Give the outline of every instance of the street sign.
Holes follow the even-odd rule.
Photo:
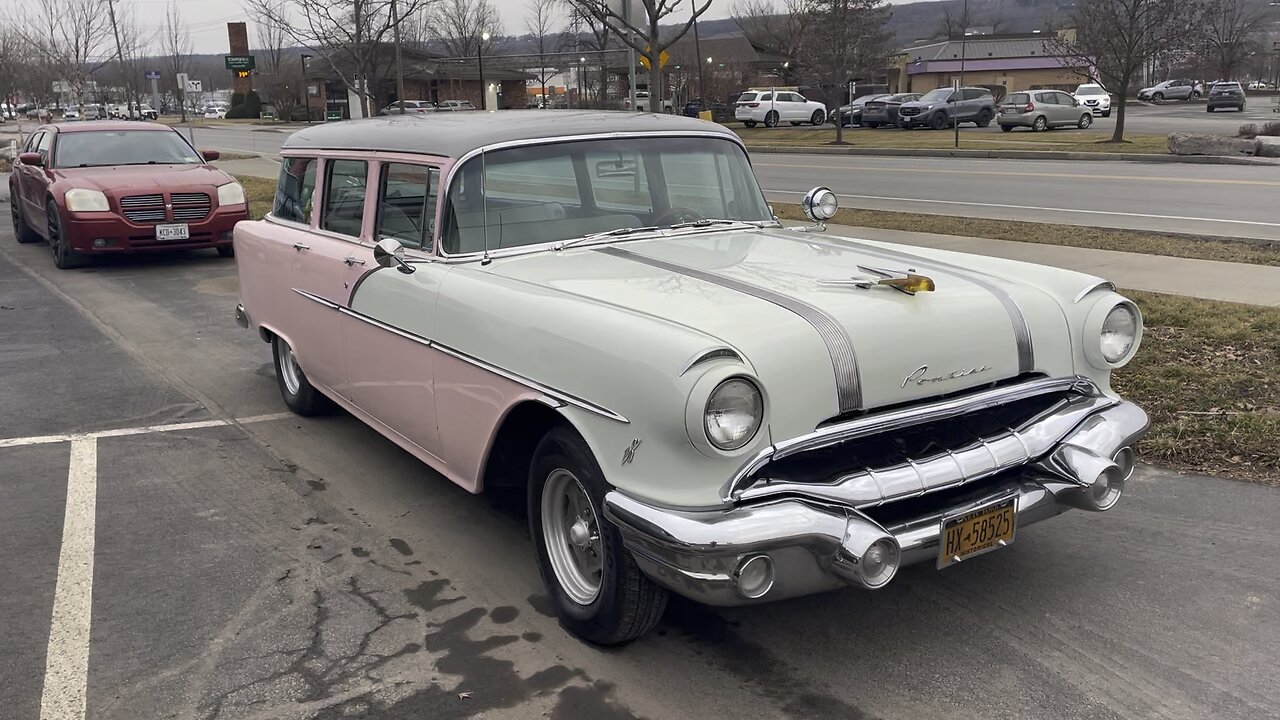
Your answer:
[[[188,73],[177,73],[175,77],[178,88],[185,88],[188,78]]]
[[[255,57],[251,55],[224,55],[225,67],[227,70],[238,71],[247,71],[254,70],[256,66],[255,61]]]
[[[669,53],[664,50],[659,55],[659,67],[662,68],[666,66],[670,58]],[[646,47],[645,53],[640,56],[639,61],[645,68],[649,68],[651,66],[647,55],[649,51],[649,47]]]
[[[184,85],[184,92],[189,93],[199,93],[203,92],[202,87],[202,81],[198,80],[187,80]]]
[[[144,74],[145,79],[150,80],[159,80],[161,77],[161,73],[158,71],[146,71]]]

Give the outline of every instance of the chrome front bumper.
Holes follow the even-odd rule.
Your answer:
[[[777,600],[851,585],[874,588],[889,582],[867,577],[869,553],[891,548],[897,567],[938,559],[943,519],[1011,497],[1016,498],[1016,525],[1020,528],[1076,508],[1102,512],[1114,506],[1133,467],[1132,445],[1147,432],[1148,416],[1133,403],[1115,402],[1084,417],[1072,417],[1072,423],[1045,452],[1022,464],[990,475],[966,495],[964,482],[949,489],[957,493],[954,504],[890,524],[878,524],[865,512],[879,503],[858,504],[841,501],[828,484],[807,495],[793,484],[782,494],[739,500],[728,509],[685,511],[659,508],[614,490],[605,497],[605,514],[620,529],[625,543],[646,575],[674,592],[711,605],[736,605]],[[748,562],[770,569],[767,587],[743,588]],[[922,497],[937,490],[923,490],[914,497]]]

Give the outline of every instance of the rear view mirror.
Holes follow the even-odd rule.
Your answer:
[[[636,175],[638,171],[638,162],[633,159],[627,159],[619,158],[615,160],[610,160],[600,161],[595,164],[595,173],[597,177],[605,178],[608,177],[632,177]]]
[[[396,240],[392,238],[384,238],[375,244],[373,252],[375,262],[379,267],[386,268],[394,266],[401,272],[407,274],[411,274],[416,270],[403,260],[404,250],[402,245]]]
[[[206,161],[217,161],[220,157],[220,152],[216,150],[204,150],[200,153]]]
[[[38,152],[24,152],[19,155],[19,160],[21,164],[39,167],[43,165],[43,160]]]

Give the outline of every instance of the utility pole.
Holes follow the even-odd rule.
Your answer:
[[[695,16],[693,23],[693,27],[695,42],[695,54],[698,61],[699,83],[698,93],[699,97],[699,112],[709,109],[710,105],[705,95],[704,63],[702,60],[702,54],[700,48],[700,42],[697,17]]]
[[[131,118],[133,106],[135,102],[131,83],[124,59],[122,45],[114,8],[114,0],[106,0],[109,11],[109,16],[113,31],[115,42],[117,46],[117,57],[123,81],[125,85],[126,103],[127,107],[126,116]]]
[[[954,95],[961,95],[963,92],[968,30],[967,26],[969,21],[968,10],[968,0],[964,0],[962,12],[962,30],[959,86],[955,91]],[[954,147],[959,148],[958,111],[958,102],[959,98],[957,98],[957,102],[953,104],[953,111]]]
[[[390,8],[394,27],[394,39],[396,74],[397,96],[400,114],[405,114],[405,94],[401,50],[401,40],[400,19],[398,15],[396,0],[391,0]]]

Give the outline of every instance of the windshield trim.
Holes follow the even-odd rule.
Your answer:
[[[709,138],[731,142],[741,148],[750,167],[751,157],[741,139],[728,133],[711,131],[630,131],[559,136],[548,138],[525,138],[486,145],[470,150],[452,162],[442,185],[442,200],[452,192],[454,182],[462,166],[471,159],[483,153],[506,149],[536,145],[551,145],[582,141],[645,138]],[[449,253],[444,250],[441,234],[443,230],[442,224],[438,223],[435,245],[438,249],[438,257],[445,262],[463,262],[520,255],[552,249],[578,239],[572,238],[494,250],[464,253]],[[628,236],[618,236],[614,241],[632,240],[642,237],[651,237],[650,232]],[[768,200],[757,183],[764,205],[768,207]],[[601,238],[602,242],[608,242],[607,238]]]

